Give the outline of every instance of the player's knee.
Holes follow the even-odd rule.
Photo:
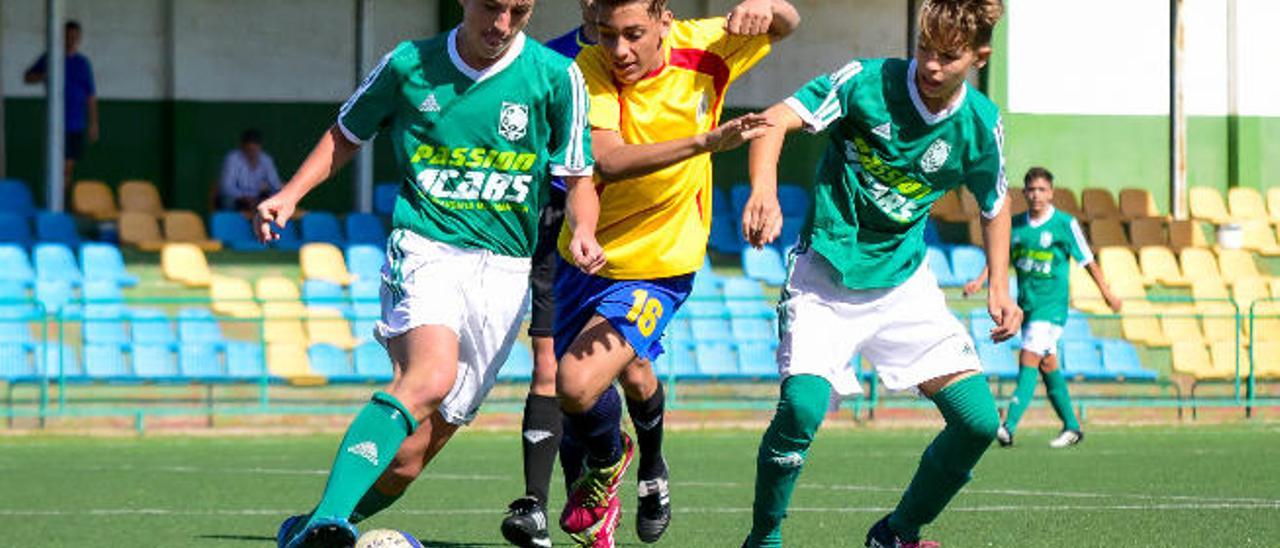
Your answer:
[[[579,414],[587,412],[595,403],[599,394],[590,394],[584,384],[568,385],[564,383],[557,383],[557,394],[561,408],[564,412],[574,414]]]
[[[406,381],[400,383],[389,392],[412,412],[415,418],[420,422],[424,420],[439,407],[448,391],[439,388],[430,383]]]
[[[965,414],[956,426],[963,435],[976,443],[983,444],[989,444],[995,439],[1000,423],[999,413],[994,406],[988,409],[984,408],[980,411],[976,411]]]

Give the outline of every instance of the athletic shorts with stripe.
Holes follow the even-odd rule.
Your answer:
[[[532,292],[532,302],[531,319],[527,334],[532,337],[552,337],[554,333],[555,303],[554,287],[556,274],[556,267],[559,260],[557,242],[565,214],[566,192],[552,186],[548,202],[540,212],[537,241],[532,259],[532,267],[529,279]]]
[[[439,408],[441,416],[451,424],[464,425],[472,420],[495,382],[498,373],[516,340],[528,301],[529,258],[499,255],[487,250],[461,248],[429,239],[408,230],[396,229],[390,235],[387,246],[388,262],[383,266],[381,292],[382,316],[375,329],[375,337],[385,345],[387,340],[424,325],[445,326],[458,335],[459,343],[457,378]]]
[[[625,339],[639,358],[653,361],[664,352],[660,339],[671,319],[692,291],[694,273],[674,277],[646,280],[616,280],[587,274],[560,258],[556,274],[556,307],[554,345],[557,359],[562,357],[594,315],[600,315]]]

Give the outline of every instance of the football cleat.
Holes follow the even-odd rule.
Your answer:
[[[1008,447],[1012,446],[1014,442],[1013,437],[1013,433],[1009,431],[1004,423],[1001,423],[997,431],[996,438],[1001,448],[1002,447]]]
[[[941,548],[941,543],[927,540],[907,541],[902,540],[890,527],[888,523],[889,516],[887,514],[869,530],[866,537],[865,546],[869,548]]]
[[[587,530],[579,533],[570,535],[571,539],[581,548],[615,548],[615,533],[621,517],[621,505],[619,497],[615,497],[610,500],[607,510],[601,519],[593,526]]]
[[[621,437],[623,451],[620,460],[607,468],[587,468],[579,479],[575,482],[563,509],[560,519],[561,528],[567,533],[572,534],[582,533],[592,528],[612,511],[613,501],[618,498],[618,489],[624,475],[632,460],[634,448],[630,437],[624,432]],[[620,506],[616,512],[620,513]]]
[[[527,496],[514,500],[508,507],[507,515],[502,522],[501,529],[504,538],[513,545],[523,548],[550,548],[552,544],[547,527],[547,519],[545,510],[535,497]]]
[[[638,500],[636,515],[636,528],[639,539],[645,543],[653,543],[659,540],[668,528],[672,516],[668,480],[668,475],[664,468],[664,472],[656,479],[640,481],[637,488]]]
[[[287,548],[353,548],[359,535],[357,529],[345,519],[335,518],[325,518],[316,520],[293,536],[285,546]]]
[[[1056,449],[1071,447],[1080,443],[1083,439],[1083,433],[1076,430],[1063,430],[1056,438],[1050,441],[1049,446]]]

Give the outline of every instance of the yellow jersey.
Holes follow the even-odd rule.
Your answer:
[[[584,49],[576,60],[585,78],[590,101],[589,120],[593,129],[616,130],[627,144],[652,143],[693,136],[716,128],[728,86],[768,54],[771,48],[769,36],[737,36],[726,33],[723,17],[673,22],[663,46],[664,65],[636,83],[624,86],[614,80],[606,52],[599,45]],[[608,262],[597,275],[613,279],[657,279],[696,272],[703,265],[711,223],[712,169],[710,153],[701,154],[643,176],[602,184],[596,181],[601,203],[596,237],[604,250]],[[561,255],[572,261],[568,248],[572,235],[565,223],[558,242]]]

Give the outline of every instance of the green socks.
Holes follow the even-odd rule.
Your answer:
[[[985,378],[976,374],[951,385],[932,396],[934,401],[945,420],[946,426],[924,452],[916,473],[898,505],[889,518],[889,525],[904,541],[918,541],[920,528],[934,520],[971,476],[971,471],[994,438],[999,425],[999,418],[994,399]]]
[[[1079,431],[1080,426],[1073,411],[1067,383],[1059,368],[1043,374],[1043,378],[1045,383],[1048,397],[1056,413],[1063,422],[1065,429]]]
[[[1029,367],[1024,365],[1019,367],[1019,371],[1015,390],[1008,407],[1004,423],[1010,434],[1014,433],[1021,418],[1033,400],[1035,389],[1037,384],[1038,368],[1033,366]]]
[[[405,438],[417,429],[417,423],[404,405],[386,392],[377,392],[357,415],[349,427],[341,443],[320,503],[312,513],[307,526],[319,519],[347,518],[352,515],[358,504],[389,465]]]
[[[781,395],[775,415],[763,437],[758,453],[752,530],[745,546],[754,547],[781,547],[781,527],[796,481],[800,474],[810,445],[824,418],[830,397],[831,384],[823,378],[813,375],[798,375],[787,378],[782,384]]]
[[[403,492],[393,495],[388,495],[381,492],[375,485],[371,487],[359,501],[349,520],[352,524],[356,524],[367,519],[389,507],[403,496]]]

